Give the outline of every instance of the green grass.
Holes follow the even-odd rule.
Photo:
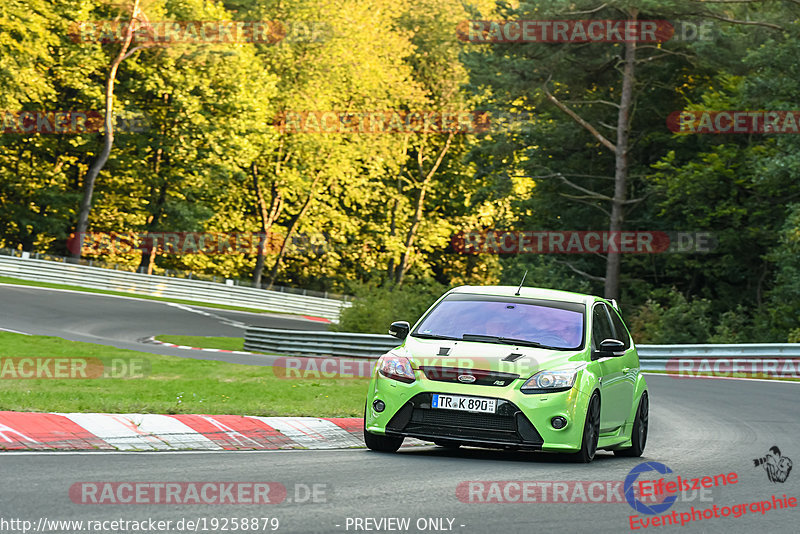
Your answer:
[[[195,347],[243,351],[244,338],[226,337],[190,336],[182,335],[159,335],[154,339],[161,341],[178,345],[183,345]]]
[[[59,289],[65,289],[84,292],[111,295],[140,298],[141,299],[175,303],[194,306],[200,306],[220,309],[258,313],[269,313],[269,310],[202,302],[189,300],[175,299],[141,294],[133,292],[114,291],[82,287],[73,285],[34,281],[20,279],[9,277],[0,276],[0,283]],[[272,312],[287,315],[299,315],[286,312]]]
[[[51,412],[162,413],[235,414],[277,416],[361,417],[368,385],[367,379],[283,379],[276,377],[270,367],[242,365],[137,352],[99,345],[69,341],[54,337],[32,336],[0,332],[0,410]],[[46,358],[70,357],[75,358],[120,358],[144,364],[144,376],[134,378],[38,379],[9,378],[5,359],[23,357]]]

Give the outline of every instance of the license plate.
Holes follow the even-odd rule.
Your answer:
[[[490,399],[438,394],[434,394],[432,400],[432,408],[437,409],[445,409],[474,412],[487,413],[495,413],[496,409],[496,399]]]

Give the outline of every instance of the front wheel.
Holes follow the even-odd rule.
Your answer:
[[[648,432],[649,408],[649,403],[647,393],[643,392],[636,414],[632,431],[631,439],[632,447],[613,451],[615,455],[625,457],[640,457],[644,450],[646,443]]]
[[[595,392],[590,399],[587,409],[586,420],[584,426],[580,451],[575,454],[575,460],[581,463],[590,463],[594,458],[596,452],[599,437],[600,421],[600,399],[599,394]]]
[[[400,447],[404,441],[404,437],[395,437],[373,434],[364,429],[364,440],[367,447],[372,450],[382,452],[396,452]]]
[[[382,452],[396,452],[400,447],[404,441],[404,437],[395,437],[373,434],[367,431],[366,426],[366,406],[365,409],[363,435],[366,446],[371,450]]]

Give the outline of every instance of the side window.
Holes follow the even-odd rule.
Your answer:
[[[614,338],[612,326],[609,320],[605,305],[601,303],[595,305],[593,309],[592,326],[592,345],[596,348],[603,340],[607,339]]]
[[[624,324],[617,311],[613,309],[610,309],[610,313],[612,322],[615,332],[615,339],[622,341],[625,345],[626,350],[631,347],[630,336]]]

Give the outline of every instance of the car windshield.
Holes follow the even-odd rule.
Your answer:
[[[422,321],[411,336],[423,338],[432,338],[539,346],[564,350],[581,348],[583,341],[585,307],[581,304],[555,302],[522,298],[459,294],[449,296],[440,302]]]

